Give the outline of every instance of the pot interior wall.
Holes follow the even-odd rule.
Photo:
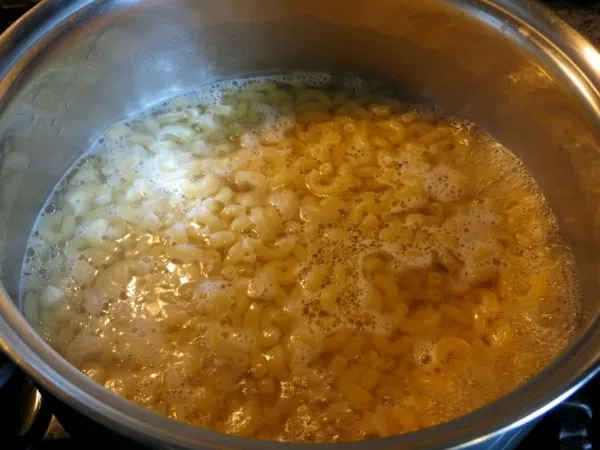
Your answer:
[[[4,150],[0,197],[2,217],[4,282],[13,299],[17,299],[19,274],[27,237],[36,214],[57,181],[106,126],[158,100],[223,77],[302,70],[355,75],[392,84],[402,91],[420,93],[452,114],[474,121],[523,160],[542,188],[575,255],[584,297],[582,325],[590,323],[598,308],[598,241],[600,154],[598,150],[599,125],[594,106],[581,101],[586,95],[558,56],[540,50],[545,43],[527,34],[520,24],[492,18],[487,2],[364,0],[307,0],[303,1],[259,0],[174,0],[167,2],[151,1],[98,1],[80,8],[71,19],[62,21],[35,44],[33,50],[6,74],[0,85],[0,141]],[[28,165],[9,163],[8,151],[27,156]]]

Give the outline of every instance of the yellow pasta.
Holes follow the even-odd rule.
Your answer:
[[[340,376],[340,381],[338,382],[340,391],[347,401],[354,407],[360,409],[368,409],[371,405],[373,398],[369,391],[365,389],[355,382],[351,380],[344,374]]]
[[[102,146],[69,175],[62,194],[57,194],[30,239],[25,281],[25,313],[57,350],[91,378],[117,394],[175,420],[239,436],[305,442],[346,441],[405,433],[453,419],[506,393],[540,369],[566,344],[576,322],[563,303],[574,300],[575,284],[569,276],[568,253],[554,234],[551,213],[511,154],[479,143],[468,126],[366,90],[353,94],[265,80],[225,90],[220,101],[174,99],[165,108],[107,129]],[[8,177],[28,162],[11,156],[0,170]]]
[[[67,241],[72,237],[75,230],[76,222],[75,218],[72,216],[66,216],[60,213],[56,213],[44,217],[40,226],[40,233],[43,239],[50,244],[58,244]]]

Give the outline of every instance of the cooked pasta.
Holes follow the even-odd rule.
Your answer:
[[[353,96],[324,86],[308,87],[296,81],[263,79],[211,87],[201,102],[188,95],[107,130],[94,151],[78,164],[53,196],[32,233],[24,275],[25,309],[41,334],[74,365],[109,390],[173,419],[231,434],[284,441],[321,442],[356,440],[404,433],[447,421],[480,407],[516,387],[554,358],[573,335],[577,312],[577,289],[570,252],[561,242],[545,201],[517,158],[468,125],[366,90]]]

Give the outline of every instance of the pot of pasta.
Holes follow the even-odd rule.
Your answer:
[[[489,448],[503,432],[530,423],[581,386],[598,369],[598,268],[600,212],[600,56],[588,42],[537,3],[366,0],[230,0],[43,1],[0,38],[0,226],[3,290],[0,299],[0,345],[52,396],[98,423],[143,444],[158,448],[283,449],[325,444],[341,449]]]

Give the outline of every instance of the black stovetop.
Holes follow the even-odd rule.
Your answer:
[[[33,6],[41,0],[0,0],[0,33],[19,18]]]
[[[52,403],[43,401],[31,381],[4,356],[0,353],[0,448],[8,450],[43,449],[70,450],[68,449],[98,448],[98,442],[103,442],[102,431],[95,433],[79,433],[65,424],[65,429],[55,417]],[[600,449],[600,374],[573,397],[545,415],[541,421],[528,433],[516,449],[520,450],[590,450],[594,448]],[[6,28],[40,0],[0,0],[0,33]],[[570,0],[575,4],[580,5],[589,1],[583,0]],[[563,6],[570,2],[562,1]]]

